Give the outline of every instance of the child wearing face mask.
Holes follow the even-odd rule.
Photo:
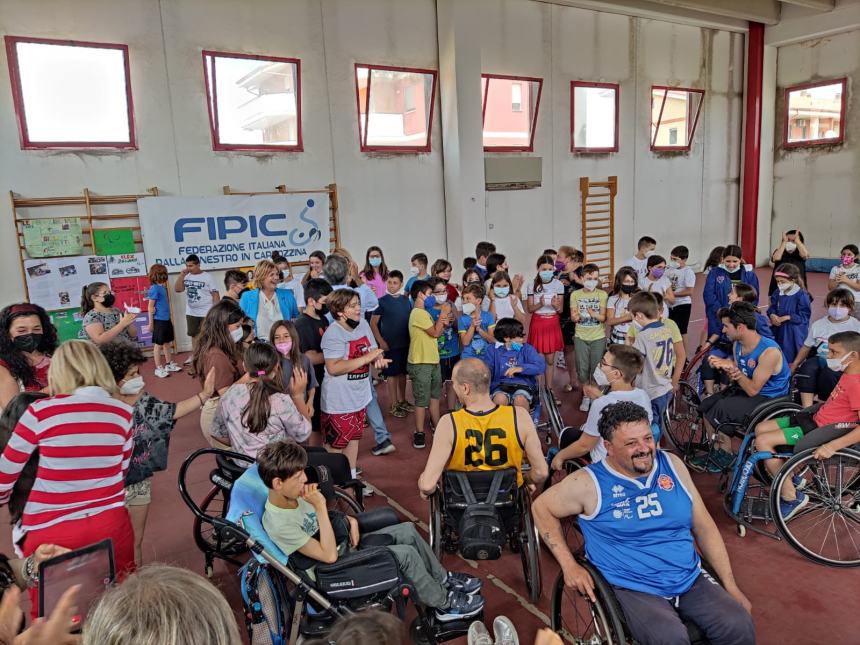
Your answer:
[[[528,409],[531,403],[538,394],[538,385],[537,378],[544,373],[546,366],[545,362],[533,346],[524,342],[525,332],[522,323],[509,317],[498,320],[493,331],[493,336],[496,342],[487,347],[481,358],[488,367],[491,375],[490,391],[493,401],[498,405],[512,405]]]
[[[496,321],[505,318],[514,318],[525,326],[527,319],[519,293],[512,288],[512,281],[506,272],[497,272],[491,278],[488,296],[490,303],[488,310]]]
[[[304,399],[305,407],[299,408],[306,417],[311,418],[315,415],[314,404],[316,391],[319,385],[313,365],[310,359],[301,352],[300,338],[295,324],[291,321],[278,321],[271,327],[269,341],[281,357],[281,372],[283,376],[285,389],[289,389],[290,383],[293,379],[294,371],[297,367],[306,374],[306,387]]]
[[[638,241],[636,254],[631,258],[625,261],[622,265],[632,267],[639,278],[644,277],[647,273],[647,259],[656,253],[657,242],[653,237],[647,236],[643,236]]]
[[[712,268],[709,272],[703,292],[703,298],[708,322],[707,327],[708,336],[721,334],[723,327],[718,315],[719,310],[728,306],[728,299],[733,284],[744,283],[753,287],[757,294],[760,293],[759,282],[752,266],[744,264],[741,248],[737,245],[730,244],[723,248],[721,265]]]
[[[844,288],[851,291],[856,303],[860,297],[860,263],[856,262],[860,253],[856,244],[846,244],[841,251],[840,263],[831,269],[829,276],[828,289]],[[855,307],[855,310],[852,312],[854,316],[860,318],[860,307]]]
[[[367,249],[365,266],[360,276],[364,281],[374,292],[378,299],[382,297],[386,294],[386,283],[389,271],[384,260],[384,256],[380,247],[376,246],[372,246]]]
[[[848,289],[838,288],[829,292],[826,297],[827,315],[815,321],[810,325],[808,334],[796,356],[790,365],[791,370],[807,377],[798,379],[797,383],[803,407],[812,406],[816,394],[821,401],[828,398],[840,377],[840,373],[829,368],[827,362],[829,346],[828,339],[834,334],[846,331],[860,332],[860,321],[852,317],[851,313],[855,307],[855,299]]]
[[[782,349],[786,360],[790,363],[794,361],[808,333],[811,310],[811,300],[796,266],[787,263],[778,266],[774,273],[777,283],[777,290],[770,295],[770,306],[767,311],[776,340]]]
[[[462,349],[462,358],[480,358],[490,344],[495,342],[492,332],[495,322],[491,313],[481,310],[481,304],[484,299],[484,291],[480,284],[472,284],[464,287],[462,298],[463,299],[462,314],[458,321],[459,338]]]
[[[96,282],[82,288],[81,313],[83,315],[82,328],[78,338],[100,344],[116,339],[121,339],[130,341],[137,338],[137,329],[134,324],[138,314],[128,312],[122,313],[118,308],[114,307],[115,297],[106,283]]]
[[[545,378],[546,387],[551,391],[554,385],[555,365],[558,352],[564,349],[560,317],[563,307],[562,299],[565,287],[555,275],[554,261],[551,256],[541,255],[536,262],[537,274],[533,282],[528,285],[526,307],[531,316],[528,333],[528,343],[543,355],[546,363]]]
[[[125,490],[125,499],[135,536],[135,561],[139,567],[142,563],[142,544],[151,497],[152,479],[155,472],[166,470],[170,435],[178,419],[198,411],[206,400],[213,396],[215,389],[215,371],[211,368],[204,382],[201,392],[177,403],[163,401],[145,391],[145,382],[139,371],[139,367],[148,361],[139,346],[124,340],[113,340],[98,346],[110,368],[119,389],[118,399],[132,407],[132,428],[133,448],[124,484]]]
[[[571,318],[576,325],[574,341],[575,345],[577,372],[580,382],[584,384],[589,382],[605,351],[606,345],[606,334],[605,325],[608,297],[607,293],[600,288],[599,266],[591,263],[583,266],[583,288],[573,292],[570,297]],[[591,400],[584,391],[579,410],[587,412],[590,408]]]
[[[300,310],[305,307],[302,279],[293,272],[288,259],[276,251],[272,253],[272,259],[280,273],[280,282],[277,283],[276,289],[287,290],[291,291],[296,302],[297,308]]]
[[[441,278],[432,278],[429,282],[433,289],[435,304],[427,310],[434,322],[439,320],[443,320],[443,330],[441,335],[437,338],[439,353],[441,374],[443,389],[447,389],[447,401],[449,409],[454,409],[456,402],[453,388],[446,388],[446,384],[451,381],[453,369],[460,358],[460,346],[457,329],[457,321],[458,313],[454,301],[449,300],[447,289],[449,285],[445,284]]]
[[[795,453],[818,445],[813,455],[815,459],[826,459],[831,457],[839,450],[860,441],[860,419],[860,333],[853,331],[843,331],[832,335],[828,339],[827,367],[841,375],[831,394],[820,407],[801,410],[790,415],[767,420],[757,425],[755,429],[756,450],[773,452],[778,445],[795,445]],[[780,512],[784,520],[789,520],[810,501],[809,495],[796,489],[792,478],[788,478],[780,491]],[[783,464],[781,459],[768,459],[763,461],[768,471],[775,476]]]
[[[669,318],[675,322],[685,340],[690,319],[692,304],[692,297],[696,282],[696,275],[692,268],[686,265],[689,257],[689,249],[685,246],[680,245],[673,248],[670,253],[670,259],[665,275],[669,279],[674,297],[674,303],[669,304]]]
[[[388,274],[386,295],[380,298],[378,308],[373,312],[370,323],[377,344],[385,351],[385,357],[392,361],[382,373],[387,379],[391,415],[398,418],[403,418],[410,412],[414,411],[414,407],[406,399],[406,368],[409,345],[409,318],[412,308],[409,296],[402,294],[403,276],[399,270],[393,270]]]
[[[447,301],[454,304],[459,296],[456,285],[451,284],[452,274],[453,269],[451,263],[444,259],[437,259],[433,264],[431,268],[431,277],[440,279],[445,284]]]
[[[637,273],[630,267],[621,267],[616,273],[612,289],[607,300],[606,324],[610,331],[609,338],[609,343],[622,345],[626,343],[627,334],[633,318],[627,309],[631,296],[639,291]]]
[[[445,318],[439,316],[434,320],[429,312],[436,304],[436,298],[433,294],[434,288],[429,281],[418,281],[413,284],[410,296],[414,303],[409,319],[409,327],[410,343],[407,362],[407,371],[411,380],[415,404],[415,419],[416,427],[413,433],[413,448],[422,449],[426,447],[425,434],[425,425],[426,415],[429,410],[432,427],[435,428],[439,421],[439,404],[442,383],[438,339],[444,331]]]
[[[646,261],[646,274],[639,279],[639,286],[640,290],[661,295],[664,301],[663,310],[663,317],[669,317],[669,306],[674,305],[675,299],[670,278],[666,275],[667,265],[665,258],[659,255],[655,254],[649,256]]]
[[[411,288],[414,283],[419,280],[426,281],[432,276],[427,272],[428,264],[428,259],[426,254],[422,253],[415,253],[410,260],[411,265],[409,271],[410,276],[406,282],[404,291],[407,296],[411,292]]]
[[[806,261],[810,255],[808,249],[806,248],[803,234],[799,230],[794,229],[783,232],[780,244],[773,252],[771,258],[774,268],[774,273],[779,265],[786,263],[796,266],[804,283],[807,283],[806,270]],[[768,289],[768,293],[773,293],[777,288],[775,275],[772,274]]]

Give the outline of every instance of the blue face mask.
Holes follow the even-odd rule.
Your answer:
[[[510,292],[510,287],[494,287],[494,292],[497,297],[504,298],[508,296]]]
[[[368,259],[371,266],[375,268],[380,266],[383,260],[379,257],[372,257]]]
[[[523,343],[514,341],[515,342],[511,342],[511,349],[515,351],[519,351],[522,350],[523,346],[524,346]]]
[[[548,283],[553,279],[554,272],[550,270],[544,270],[539,272],[539,276],[543,283]]]
[[[425,309],[429,309],[435,307],[436,303],[436,298],[435,296],[431,294],[431,295],[427,296],[424,301],[424,305]]]

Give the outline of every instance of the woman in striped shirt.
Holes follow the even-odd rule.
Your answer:
[[[120,578],[134,568],[134,536],[124,501],[123,484],[132,451],[132,407],[111,397],[116,391],[116,384],[109,366],[96,346],[86,341],[71,340],[61,345],[54,354],[48,374],[49,398],[34,402],[21,417],[0,459],[0,504],[6,503],[21,472],[34,450],[39,449],[39,462],[35,480],[20,521],[24,532],[23,553],[28,557],[42,544],[56,544],[73,550],[108,538],[112,539],[117,572]],[[37,594],[31,589],[35,616]]]

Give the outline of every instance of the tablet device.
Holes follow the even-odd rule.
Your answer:
[[[66,553],[39,564],[39,617],[51,615],[62,596],[69,588],[75,585],[81,586],[75,603],[80,611],[79,621],[88,614],[91,608],[115,579],[115,566],[112,539],[106,539],[100,542]]]

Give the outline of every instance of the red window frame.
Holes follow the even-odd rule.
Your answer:
[[[783,147],[788,149],[819,146],[820,145],[834,145],[843,143],[845,134],[847,102],[847,77],[806,83],[785,88],[784,93],[783,128]],[[838,138],[821,138],[792,142],[788,141],[789,121],[789,93],[811,88],[838,84],[842,85],[840,116],[840,128]]]
[[[432,127],[435,110],[435,102],[437,87],[438,75],[436,70],[429,69],[359,63],[354,63],[354,78],[359,142],[360,152],[386,152],[419,153],[431,152],[432,146]],[[359,67],[369,69],[367,89],[365,99],[365,116],[369,111],[369,103],[373,70],[397,71],[432,75],[432,82],[426,144],[419,146],[403,146],[367,145],[368,129],[366,123],[362,136],[362,117],[360,99],[358,71]]]
[[[590,153],[610,153],[619,151],[619,133],[620,123],[619,119],[620,103],[620,85],[617,83],[607,83],[580,81],[575,80],[570,82],[570,150],[575,153],[579,152]],[[574,116],[575,104],[574,96],[576,87],[613,89],[615,93],[614,145],[609,147],[601,147],[575,146],[575,134],[574,129],[575,120]]]
[[[653,125],[653,103],[655,90],[663,90],[664,92],[656,126],[650,142],[650,151],[676,151],[685,152],[690,150],[692,145],[701,111],[704,101],[706,93],[704,89],[680,87],[676,86],[651,85],[650,98],[649,104],[650,110],[649,124]],[[692,126],[687,134],[687,145],[663,145],[659,146],[655,144],[662,120],[663,111],[668,91],[675,91],[700,94],[701,98],[692,121]],[[687,118],[688,124],[690,119],[689,104]]]
[[[518,81],[529,83],[534,82],[538,82],[538,90],[535,102],[535,109],[530,128],[530,137],[528,146],[482,146],[485,152],[534,152],[534,141],[542,92],[543,79],[538,77],[534,77],[511,75],[505,75],[486,73],[482,73],[481,77],[481,81],[487,80],[487,88],[482,99],[482,141],[486,114],[487,98],[489,94],[489,84],[492,79]]]
[[[107,149],[130,150],[138,149],[135,126],[128,45],[124,44],[14,36],[4,36],[11,83],[14,108],[15,110],[21,149],[26,150],[53,149]],[[75,141],[33,142],[29,137],[17,52],[17,43],[27,43],[120,50],[123,54],[129,135],[129,141],[111,142],[79,142]]]
[[[202,50],[203,74],[213,151],[264,151],[303,152],[301,82],[301,60],[297,58],[208,50]],[[218,129],[217,91],[217,81],[214,64],[212,71],[213,87],[210,87],[209,76],[207,72],[207,60],[209,56],[214,57],[236,58],[272,62],[292,63],[296,65],[296,103],[297,141],[296,145],[282,144],[230,144],[221,142]]]

